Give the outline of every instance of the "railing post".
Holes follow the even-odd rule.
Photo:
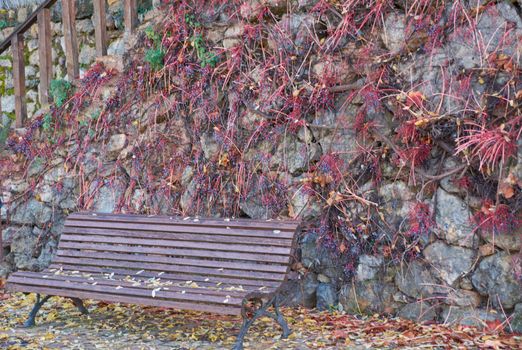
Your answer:
[[[65,43],[67,74],[70,81],[73,81],[79,77],[78,48],[75,14],[76,15],[75,0],[62,0],[62,15]]]
[[[38,41],[40,77],[40,103],[44,105],[50,102],[49,90],[52,77],[52,57],[51,34],[51,20],[50,9],[44,8],[37,14],[38,26]]]
[[[124,0],[124,16],[125,30],[128,34],[132,33],[137,26],[138,22],[137,11],[137,0]]]
[[[107,54],[107,39],[106,16],[106,0],[93,0],[94,10],[94,18],[95,36],[96,50],[97,56],[103,56]]]
[[[13,55],[13,77],[14,83],[15,105],[15,114],[16,118],[15,125],[16,128],[22,128],[24,124],[27,113],[26,105],[25,86],[25,74],[24,49],[23,34],[19,33],[12,38],[11,44]]]

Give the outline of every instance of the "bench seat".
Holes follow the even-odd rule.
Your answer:
[[[8,277],[7,291],[38,293],[37,302],[26,325],[34,325],[35,316],[41,306],[50,296],[60,296],[70,298],[85,312],[81,299],[93,299],[103,301],[145,305],[243,316],[244,322],[239,342],[255,317],[248,318],[245,309],[248,300],[262,300],[258,315],[271,316],[285,328],[284,320],[277,310],[277,291],[288,276],[298,224],[291,221],[267,220],[182,218],[165,216],[142,216],[118,214],[76,213],[67,217],[56,255],[50,267],[40,272],[19,271]],[[276,309],[276,314],[268,314],[266,310],[270,305]],[[47,295],[46,299],[40,301],[40,295]]]

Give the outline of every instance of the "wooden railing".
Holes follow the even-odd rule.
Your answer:
[[[49,88],[52,77],[51,34],[51,8],[58,0],[46,0],[0,44],[0,55],[10,47],[12,48],[13,60],[13,74],[16,118],[15,127],[19,128],[24,126],[27,115],[25,85],[24,44],[23,35],[36,22],[38,26],[38,42],[40,75],[39,98],[42,105],[50,102]],[[67,75],[69,80],[73,81],[79,77],[78,45],[75,16],[76,12],[75,0],[62,0],[62,19],[65,42],[65,48]],[[107,55],[107,47],[106,6],[106,0],[93,0],[94,10],[93,22],[95,30],[95,40],[97,56]],[[125,32],[133,32],[138,23],[137,12],[137,0],[124,0],[124,16]]]

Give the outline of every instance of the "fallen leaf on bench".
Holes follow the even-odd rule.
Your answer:
[[[216,270],[220,271],[224,271],[224,269],[222,268],[220,268]]]
[[[158,276],[160,276],[164,274],[164,272],[160,272],[159,274],[158,272]]]
[[[209,280],[209,278],[205,278],[205,280],[203,281],[208,282]]]
[[[227,303],[229,302],[229,298],[227,298],[222,302]]]
[[[230,291],[245,291],[245,289],[241,286],[236,287],[234,286],[230,286],[232,287],[225,288],[225,290]]]
[[[273,230],[274,235],[275,234],[278,234],[282,232],[279,230]]]
[[[114,288],[118,290],[124,288],[121,286],[116,286],[118,287]]]
[[[180,294],[185,294],[187,292],[184,290],[180,292],[182,293]]]
[[[142,274],[144,271],[145,270],[141,270],[137,272],[136,271],[136,275]]]
[[[161,288],[155,288],[157,289],[153,289],[151,293],[152,297],[155,298],[157,292],[161,291]]]
[[[189,217],[185,217],[183,220],[185,221],[191,218]]]
[[[195,222],[199,222],[199,219],[195,218],[197,219],[192,220]]]
[[[90,285],[93,285],[94,286],[98,284],[98,282],[95,282]]]
[[[42,278],[46,279],[50,277],[48,275],[44,275],[43,274]]]

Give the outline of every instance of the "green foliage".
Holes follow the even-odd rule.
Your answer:
[[[16,26],[16,23],[12,21],[2,20],[0,20],[0,30],[2,30],[9,27],[13,27]]]
[[[164,54],[163,50],[159,48],[155,49],[153,49],[155,48],[147,50],[147,51],[144,58],[146,62],[148,62],[153,70],[159,70],[163,67],[164,61]]]
[[[146,51],[144,60],[149,63],[152,69],[157,71],[163,67],[164,63],[164,58],[165,54],[162,48],[161,44],[162,38],[160,34],[154,30],[154,29],[151,25],[145,29],[145,34],[148,39],[152,41],[154,47]]]
[[[202,68],[205,68],[207,65],[213,67],[218,63],[218,59],[217,55],[208,51],[205,45],[203,38],[200,34],[196,34],[192,39],[192,44],[195,49]]]
[[[152,26],[148,26],[145,30],[145,34],[148,39],[152,41],[154,46],[157,47],[161,46],[161,35],[157,32],[156,32]]]
[[[42,129],[45,131],[51,130],[50,129],[52,125],[52,115],[48,113],[43,117]]]
[[[201,23],[197,21],[195,15],[193,14],[186,14],[185,17],[185,22],[190,26],[194,28],[198,28],[201,27]]]
[[[152,3],[153,2],[147,3],[148,2],[143,2],[138,4],[138,8],[137,11],[138,15],[143,15],[149,11],[153,8]]]
[[[72,84],[65,80],[52,80],[50,86],[50,93],[53,100],[58,107],[61,107],[65,102],[69,96],[69,95],[72,90]]]

